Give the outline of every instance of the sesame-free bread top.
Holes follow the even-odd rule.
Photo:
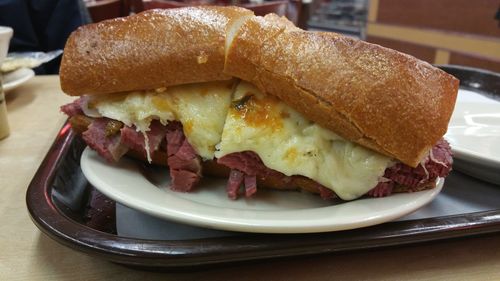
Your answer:
[[[229,75],[223,74],[226,36],[233,24],[253,15],[250,10],[236,7],[206,7],[202,8],[188,7],[188,8],[164,10],[150,10],[128,17],[109,20],[80,27],[69,38],[65,47],[60,70],[61,90],[70,95],[100,94],[157,88],[180,84],[232,79]]]

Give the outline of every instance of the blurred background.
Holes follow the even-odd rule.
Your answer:
[[[14,36],[10,47],[10,51],[52,51],[57,48],[62,49],[68,34],[79,25],[127,15],[155,8],[172,8],[193,5],[238,5],[253,9],[257,15],[262,15],[271,12],[286,16],[302,29],[336,32],[392,48],[409,54],[434,64],[455,64],[481,68],[500,73],[500,1],[496,0],[311,0],[276,0],[272,1],[252,0],[196,0],[184,1],[162,0],[47,0],[0,0],[0,25],[14,26]],[[57,73],[58,60],[51,66],[36,73]]]

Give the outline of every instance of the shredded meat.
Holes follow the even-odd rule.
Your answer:
[[[253,184],[258,179],[262,182],[272,183],[273,186],[285,189],[289,189],[289,187],[304,187],[308,190],[319,193],[323,199],[335,198],[336,196],[331,190],[312,180],[301,176],[287,176],[284,174],[275,170],[266,167],[260,158],[256,153],[249,151],[243,151],[245,152],[231,153],[217,160],[217,163],[227,166],[231,169],[231,175],[235,174],[235,180],[230,175],[227,186],[228,197],[235,200],[238,196],[238,191],[243,182],[245,189],[245,196],[249,197],[257,192],[257,184]],[[243,180],[239,181],[240,177],[236,172],[243,173]]]
[[[229,198],[234,200],[238,198],[238,192],[242,183],[243,183],[245,175],[241,172],[235,169],[231,170],[227,184],[227,186],[226,191]]]
[[[170,170],[170,174],[172,179],[171,186],[173,190],[184,192],[189,192],[199,181],[202,175],[201,168],[201,159],[193,148],[186,139],[182,130],[182,125],[178,122],[172,122],[168,124],[166,136],[167,142],[168,163]]]
[[[404,187],[404,191],[410,192],[419,190],[434,184],[437,177],[446,177],[451,170],[452,164],[451,150],[449,144],[442,138],[430,152],[420,165],[415,168],[409,166],[402,163],[398,163],[386,169],[383,177],[379,183],[366,194],[373,197],[380,197],[387,196],[393,193],[396,186],[400,186]],[[250,176],[266,180],[271,179],[274,186],[280,186],[285,185],[301,187],[314,192],[318,192],[323,199],[330,199],[338,197],[333,191],[318,183],[310,179],[299,176],[287,176],[279,172],[266,167],[256,153],[248,151],[243,152],[232,153],[218,159],[218,163],[226,166],[232,169],[231,174],[237,175],[236,171],[242,173],[244,178]],[[241,176],[239,175],[234,179],[230,176],[228,183],[228,196],[233,199],[237,197],[240,186],[244,183],[245,189],[248,190],[246,181],[240,181]],[[251,193],[245,191],[245,196],[250,196],[256,192],[251,185]]]
[[[99,118],[92,121],[92,122],[86,131],[82,133],[82,137],[87,144],[109,162],[115,162],[119,160],[128,150],[127,146],[122,144],[120,135],[118,134],[111,136],[106,136],[106,126],[111,120],[107,118]]]
[[[122,142],[126,145],[133,150],[142,152],[145,157],[147,155],[146,151],[144,134],[141,132],[139,132],[133,127],[124,126],[121,130],[121,134]],[[161,143],[164,139],[168,129],[157,120],[153,120],[150,125],[150,130],[146,132],[148,140],[149,152],[151,154],[159,148]]]
[[[83,98],[79,98],[77,99],[71,103],[61,106],[60,109],[61,111],[70,117],[72,117],[76,115],[82,115],[83,113],[82,108]]]
[[[266,167],[256,153],[249,151],[227,154],[216,162],[227,167],[230,171],[226,189],[229,198],[236,199],[241,191],[248,198],[257,192],[257,186],[262,183],[271,185],[280,189],[289,189],[297,187],[320,194],[322,198],[327,199],[336,198],[336,193],[311,179],[299,175],[289,176],[272,169]],[[69,104],[62,106],[60,110],[69,115],[71,124],[83,132],[82,137],[87,144],[109,162],[118,161],[129,149],[146,154],[144,135],[131,127],[124,126],[121,122],[105,118],[93,118],[83,115],[82,106],[84,99],[80,98]],[[171,187],[175,191],[188,192],[199,182],[202,175],[201,159],[184,135],[181,123],[176,121],[164,126],[158,121],[153,121],[147,134],[148,144],[150,153],[160,150],[167,151],[169,168],[172,180]],[[366,194],[377,198],[387,196],[399,190],[410,192],[420,190],[433,184],[437,177],[446,177],[451,170],[453,160],[450,145],[442,138],[420,164],[415,168],[399,163],[387,168],[379,183]]]
[[[447,141],[442,138],[431,150],[428,155],[415,169],[402,163],[398,163],[386,169],[382,181],[378,183],[376,187],[369,191],[369,196],[380,197],[390,195],[396,186],[404,186],[407,191],[417,191],[428,185],[433,183],[438,177],[446,177],[452,169],[452,164],[453,162],[451,149]]]

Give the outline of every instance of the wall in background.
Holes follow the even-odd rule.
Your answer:
[[[500,2],[496,0],[478,0],[474,1],[466,0],[370,0],[366,33],[366,41],[378,44],[407,53],[431,63],[442,64],[456,64],[482,68],[500,72],[500,22],[495,18],[500,8]]]

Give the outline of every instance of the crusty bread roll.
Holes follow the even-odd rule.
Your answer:
[[[331,33],[303,31],[284,18],[273,15],[254,17],[251,11],[234,7],[193,7],[180,9],[147,11],[124,19],[116,19],[82,27],[70,36],[64,53],[60,71],[62,90],[70,95],[99,94],[151,89],[180,84],[228,79],[235,77],[252,82],[263,91],[276,96],[311,120],[337,133],[347,139],[365,146],[415,167],[429,150],[445,133],[455,102],[459,81],[452,76],[416,58],[383,47]]]
[[[182,84],[232,79],[224,73],[226,34],[234,32],[230,29],[254,14],[251,10],[235,7],[226,8],[220,7],[206,7],[202,8],[188,7],[189,8],[162,10],[150,10],[125,18],[119,18],[81,27],[71,34],[66,44],[60,69],[60,77],[62,90],[69,95],[100,94],[149,89]]]
[[[400,52],[333,33],[304,31],[296,28],[287,20],[273,14],[265,17],[255,17],[250,19],[240,28],[227,52],[225,73],[253,83],[263,91],[275,95],[313,121],[341,135],[345,138],[397,159],[411,166],[415,167],[429,150],[444,135],[454,107],[459,81],[454,77],[427,63]]]

